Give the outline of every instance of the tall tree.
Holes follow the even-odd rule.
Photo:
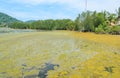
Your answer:
[[[81,23],[80,16],[80,14],[78,14],[77,18],[75,20],[75,30],[78,31],[82,30],[82,27],[80,23]]]

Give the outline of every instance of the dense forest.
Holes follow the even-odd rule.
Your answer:
[[[106,33],[111,34],[120,34],[120,24],[118,23],[119,21],[120,13],[120,9],[119,7],[116,13],[117,14],[107,12],[107,11],[98,12],[94,11],[93,12],[91,11],[82,12],[80,15],[79,13],[75,20],[67,19],[60,19],[52,20],[54,19],[40,20],[35,21],[23,22],[19,21],[10,17],[6,19],[5,18],[4,20],[5,15],[0,18],[1,19],[5,22],[5,19],[7,22],[11,22],[12,23],[8,24],[8,27],[18,29],[31,29],[46,30],[71,30],[75,31],[88,32],[94,32],[104,34]],[[11,21],[8,21],[6,20],[10,20]]]

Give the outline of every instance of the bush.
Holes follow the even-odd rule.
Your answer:
[[[115,26],[111,28],[111,30],[110,34],[120,35],[120,26]]]
[[[97,33],[104,34],[105,32],[103,27],[104,26],[100,24],[98,27],[98,28],[95,29],[95,33]]]
[[[108,34],[112,31],[110,26],[106,26],[104,29],[105,33],[106,33]]]

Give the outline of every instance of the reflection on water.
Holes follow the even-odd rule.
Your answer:
[[[33,75],[25,76],[25,78],[46,78],[47,76],[48,71],[50,70],[54,70],[54,66],[60,67],[59,66],[58,64],[45,63],[45,67],[40,69],[39,74],[37,75]]]
[[[60,65],[56,64],[46,63],[44,68],[41,69],[38,75],[38,77],[42,78],[46,78],[47,76],[47,72],[50,70],[54,70],[54,66],[60,67],[58,66]]]

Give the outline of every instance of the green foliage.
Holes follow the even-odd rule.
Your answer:
[[[103,30],[103,25],[100,24],[98,27],[98,28],[95,29],[96,34],[97,33],[101,33],[101,34],[105,33],[104,28]]]
[[[111,28],[111,30],[110,34],[120,34],[120,26],[115,26]]]
[[[83,20],[82,25],[84,26],[84,30],[82,31],[94,31],[94,27],[93,23],[92,12],[88,11],[85,13],[84,12],[81,14],[83,19],[82,22]]]
[[[69,30],[75,30],[75,23],[72,21],[71,21],[67,23],[67,25],[66,29]]]
[[[88,12],[82,12],[76,19],[77,23],[80,23],[78,24],[80,25],[77,24],[77,25],[80,29],[78,30],[83,31],[87,31],[92,32],[90,31],[94,32],[96,27],[100,26],[99,25],[104,23],[106,19],[105,16],[105,12],[101,12],[97,13],[96,11],[92,12],[90,11],[86,11]]]
[[[116,22],[117,15],[112,13],[106,12],[108,11],[99,12],[93,11],[95,12],[87,11],[85,12],[81,12],[83,13],[79,14],[75,21],[76,28],[77,32],[78,30],[81,31],[87,32],[85,31],[90,32],[94,32],[104,34],[106,33],[111,34],[120,34],[119,29],[119,27],[115,26],[116,27],[112,27],[112,22],[113,24],[113,26]],[[118,14],[119,16],[119,11],[120,9],[118,9]]]
[[[11,23],[9,26],[9,27],[17,29],[26,29],[30,28],[29,24],[22,22],[13,22],[15,23]]]
[[[78,31],[82,30],[83,27],[81,26],[80,15],[79,13],[78,16],[75,20],[75,30]]]
[[[31,22],[30,28],[35,29],[47,30],[51,30],[54,29],[54,25],[52,24],[54,24],[52,19],[48,19],[50,20],[42,20],[36,21],[32,23]]]
[[[12,28],[25,29],[33,29],[46,30],[66,30],[66,29],[70,30],[74,30],[75,28],[75,24],[72,20],[68,19],[57,20],[49,19],[47,20],[40,20],[29,23],[23,22],[18,22],[10,23],[12,24],[8,26]]]
[[[98,28],[95,29],[95,31],[96,33],[105,34],[105,33],[118,35],[119,33],[120,35],[120,26],[116,26],[110,27],[112,26],[106,26],[106,27],[103,25],[99,25]]]

